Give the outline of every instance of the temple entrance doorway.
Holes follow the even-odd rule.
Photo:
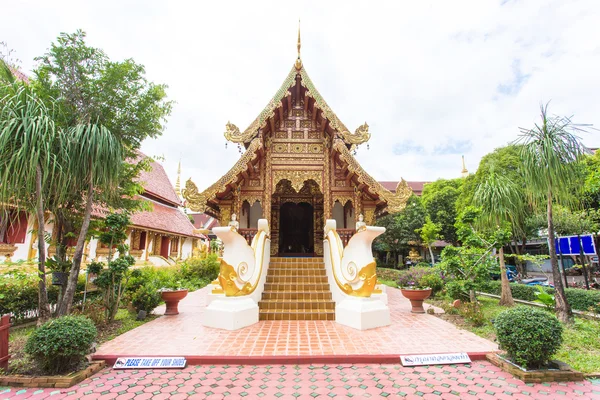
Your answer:
[[[297,191],[288,179],[281,179],[276,185],[276,189],[271,198],[271,255],[283,257],[310,257],[323,255],[323,195],[317,183],[311,179],[304,181]]]
[[[279,250],[280,255],[314,255],[314,210],[311,204],[304,202],[297,203],[289,202],[282,204],[280,209]]]

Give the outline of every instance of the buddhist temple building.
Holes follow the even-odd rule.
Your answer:
[[[413,191],[403,179],[392,188],[384,186],[369,175],[352,155],[356,148],[370,139],[369,125],[365,123],[351,132],[325,101],[310,78],[300,56],[300,36],[298,42],[298,57],[278,90],[266,106],[244,131],[232,123],[226,123],[225,138],[244,147],[245,152],[226,174],[202,191],[189,179],[182,192],[188,208],[195,212],[204,213],[217,219],[225,227],[235,213],[239,222],[240,232],[249,239],[255,235],[258,218],[267,219],[271,233],[271,255],[289,256],[301,254],[323,256],[323,230],[326,219],[336,219],[339,234],[343,239],[352,235],[358,215],[363,214],[366,224],[373,224],[377,216],[402,210]]]

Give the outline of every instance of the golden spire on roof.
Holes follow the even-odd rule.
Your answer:
[[[181,167],[181,161],[179,161],[178,166],[176,183],[175,184],[175,191],[178,196],[181,196],[181,187],[180,183]]]
[[[299,18],[298,33],[298,37],[297,46],[298,56],[295,65],[296,69],[299,70],[302,68],[302,63],[300,54],[301,46],[300,26],[300,20]]]
[[[462,168],[463,166],[461,173],[461,177],[467,177],[469,174],[468,170],[467,170],[465,165],[464,154],[462,157]]]

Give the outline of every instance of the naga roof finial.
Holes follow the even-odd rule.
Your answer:
[[[295,65],[297,70],[299,70],[302,68],[301,53],[300,55],[301,45],[300,26],[300,20],[299,18],[298,33],[298,37],[297,46],[298,56]]]

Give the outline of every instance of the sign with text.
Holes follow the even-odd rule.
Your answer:
[[[401,356],[400,358],[403,366],[437,365],[442,364],[450,364],[471,363],[470,358],[467,353],[449,353],[445,354],[433,354],[419,355]]]
[[[115,369],[171,369],[184,368],[186,365],[186,359],[183,357],[142,357],[136,358],[130,357],[132,358],[118,358],[113,367]]]
[[[593,256],[596,255],[596,251],[594,241],[592,235],[581,235],[580,237],[574,236],[559,237],[555,239],[556,250],[558,254],[567,255],[572,255],[579,256],[581,251],[581,247],[583,246],[583,251],[584,255],[589,255]]]

